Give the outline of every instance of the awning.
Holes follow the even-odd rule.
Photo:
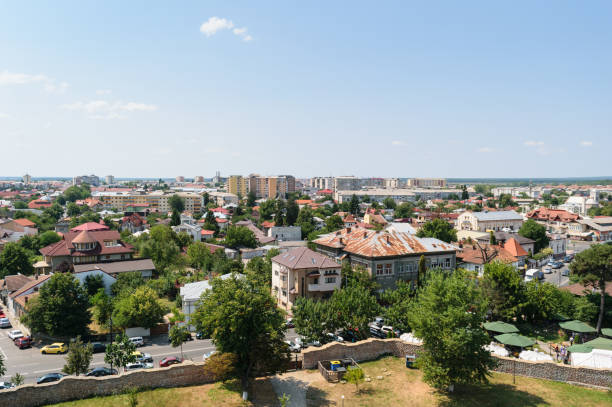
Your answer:
[[[612,338],[612,328],[602,328],[601,333],[602,331],[602,335]]]
[[[584,343],[584,345],[592,347],[594,349],[612,350],[612,339],[611,339],[600,337],[597,338],[588,342]]]
[[[520,347],[522,348],[534,345],[536,340],[514,333],[505,333],[507,334],[498,335],[494,337],[497,341],[505,345]]]
[[[563,322],[558,325],[565,330],[581,333],[591,333],[596,332],[596,329],[581,321],[575,320]]]
[[[590,346],[583,344],[576,344],[578,345],[573,345],[566,349],[570,352],[579,353],[588,353],[592,352],[593,348]]]
[[[518,333],[519,331],[514,325],[500,321],[493,321],[495,322],[490,322],[484,323],[484,328],[488,331],[490,331],[500,333]]]

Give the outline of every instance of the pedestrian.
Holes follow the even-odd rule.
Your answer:
[[[559,349],[558,345],[559,344],[555,345],[556,360],[558,363],[559,359]]]
[[[570,338],[570,346],[573,345],[574,339],[573,333],[572,336]]]

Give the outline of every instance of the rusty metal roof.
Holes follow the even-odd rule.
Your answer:
[[[313,242],[319,245],[334,248],[341,248],[346,252],[366,257],[384,257],[437,252],[454,251],[458,250],[458,248],[450,244],[434,238],[420,238],[413,234],[392,230],[374,231],[359,227],[352,227],[328,234],[322,236]]]

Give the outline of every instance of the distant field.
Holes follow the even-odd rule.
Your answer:
[[[353,384],[327,383],[316,370],[302,371],[291,374],[294,378],[310,384],[306,393],[307,407],[332,406],[341,406],[341,395],[345,396],[345,407],[360,406],[384,407],[405,406],[441,406],[445,407],[480,406],[522,406],[603,407],[612,406],[612,392],[590,389],[557,382],[521,377],[516,377],[516,384],[512,384],[512,375],[496,373],[492,376],[490,384],[479,386],[459,386],[453,395],[439,394],[422,381],[422,373],[417,370],[406,369],[403,360],[391,357],[361,364],[366,375],[372,380],[362,384],[358,393]],[[160,389],[138,393],[139,406],[172,407],[216,406],[228,407],[241,406],[279,406],[268,379],[259,379],[254,387],[254,401],[244,404],[240,398],[240,392],[236,382],[171,389]],[[126,395],[97,398],[54,405],[54,407],[117,407],[128,406],[128,399]],[[302,407],[289,402],[288,407]],[[382,381],[376,378],[382,376]]]

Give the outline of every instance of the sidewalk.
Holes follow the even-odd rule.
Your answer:
[[[0,303],[0,306],[2,310],[6,316],[10,320],[12,327],[7,330],[12,330],[17,329],[21,330],[24,335],[25,336],[30,335],[30,332],[28,328],[19,321],[19,318],[15,317],[12,313],[9,312],[8,307]]]

